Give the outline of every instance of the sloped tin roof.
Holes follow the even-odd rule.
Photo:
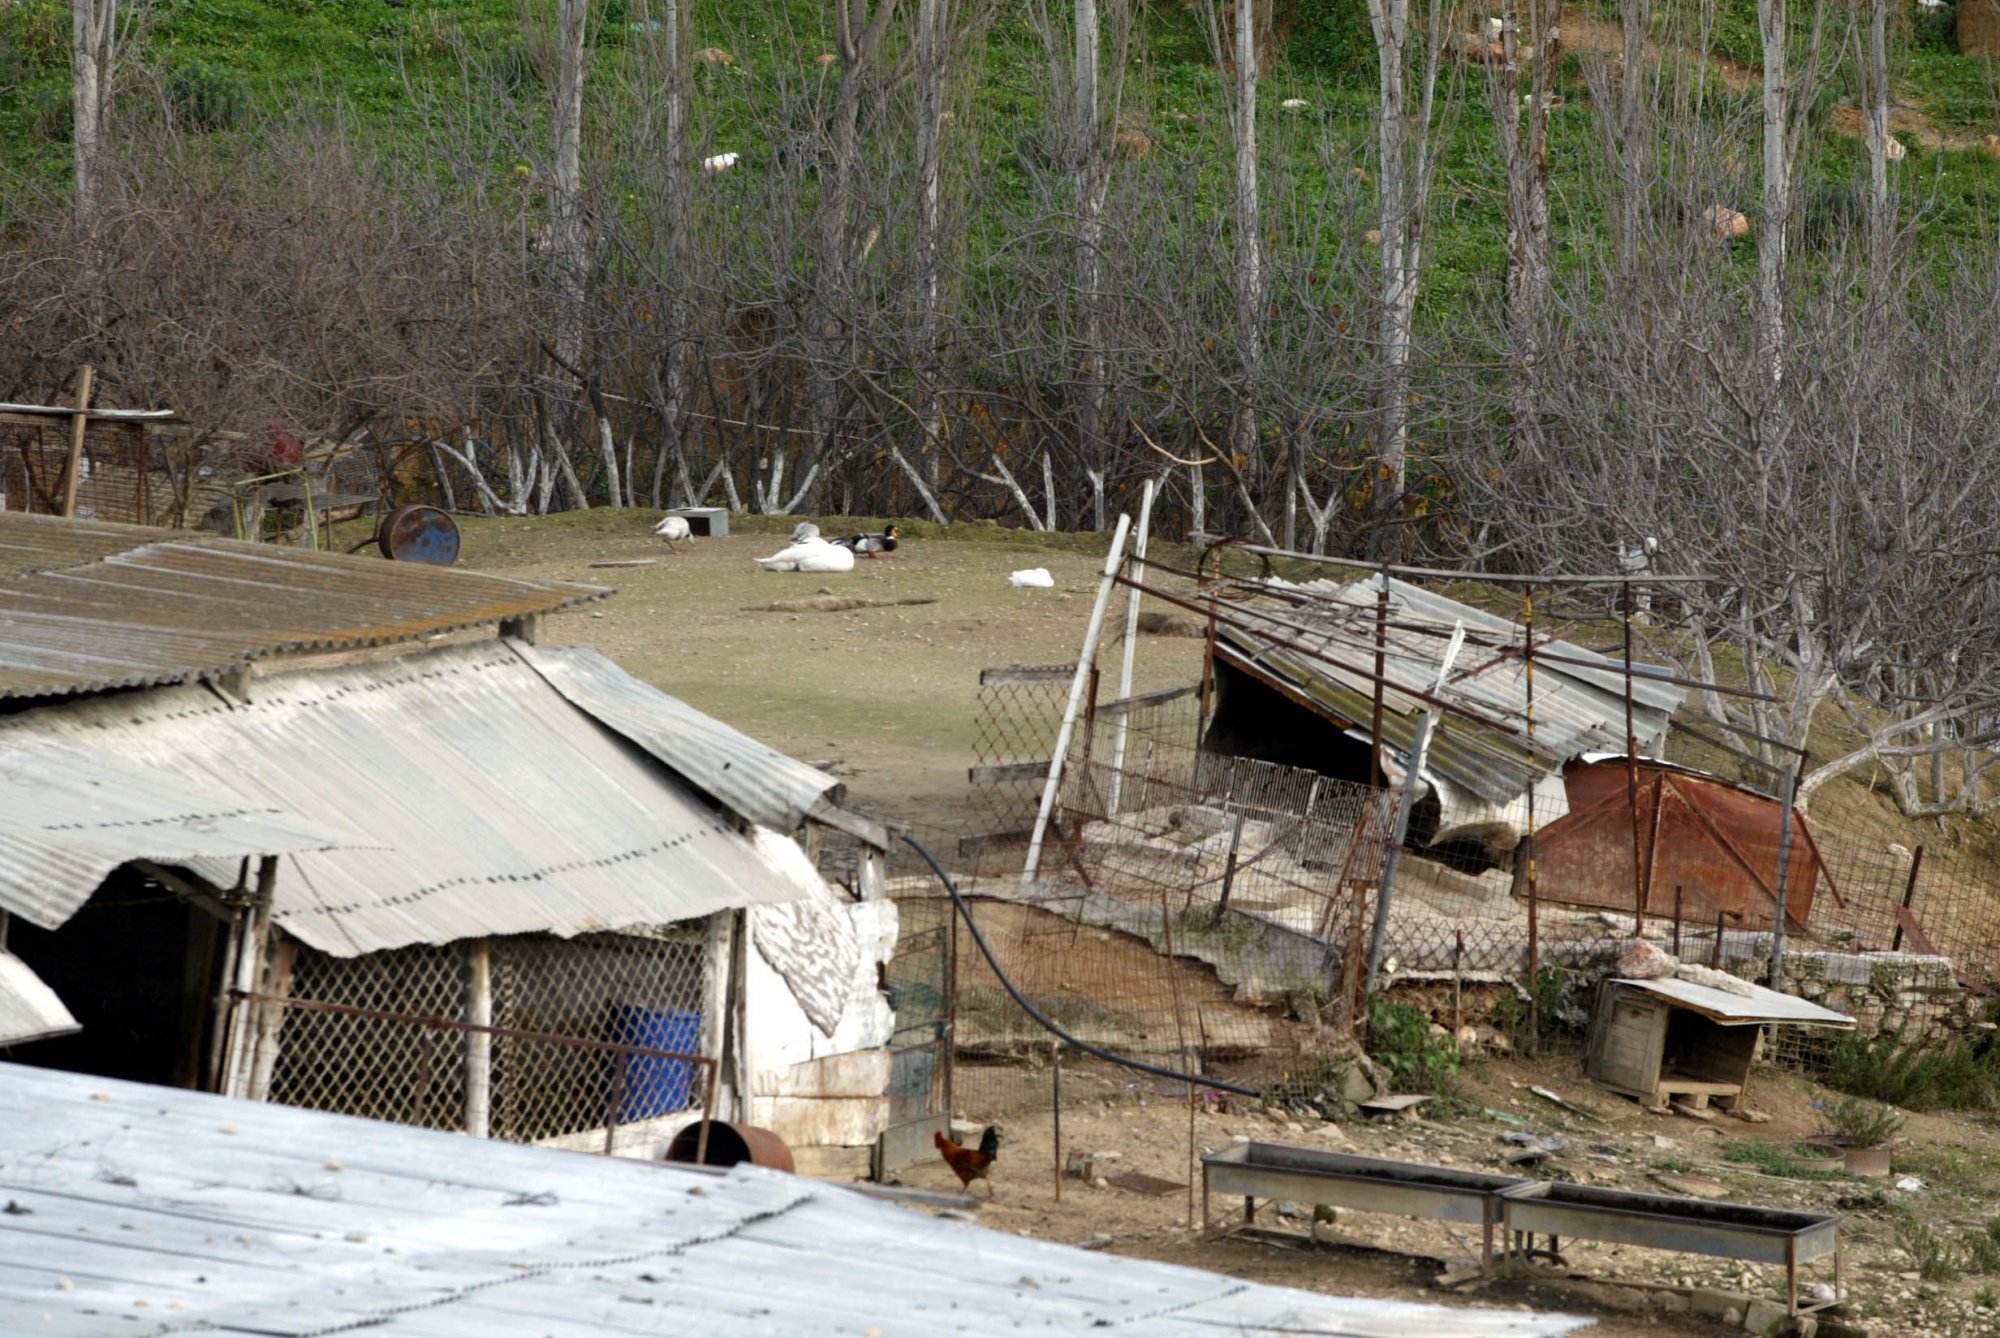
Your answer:
[[[1425,704],[1414,693],[1430,693],[1455,622],[1484,642],[1517,648],[1508,654],[1489,644],[1464,647],[1440,696],[1472,715],[1443,714],[1428,751],[1425,767],[1492,803],[1505,803],[1579,753],[1625,747],[1624,664],[1562,641],[1539,643],[1534,675],[1533,730],[1529,731],[1527,677],[1518,648],[1526,638],[1522,626],[1406,582],[1392,579],[1385,642],[1383,743],[1406,755],[1413,745],[1417,716]],[[1379,576],[1347,586],[1322,580],[1303,585],[1273,584],[1271,593],[1293,606],[1279,616],[1287,625],[1223,628],[1223,657],[1337,720],[1365,730],[1372,722]],[[1633,666],[1633,731],[1642,750],[1663,734],[1686,692],[1652,666]]]
[[[0,698],[57,696],[125,687],[178,683],[221,674],[281,652],[388,644],[560,609],[605,596],[607,589],[579,584],[527,581],[486,573],[251,543],[177,531],[0,511]]]
[[[0,770],[18,793],[48,787],[51,802],[0,811],[0,905],[49,928],[67,919],[117,863],[143,857],[184,865],[220,887],[235,884],[244,854],[281,854],[273,908],[277,924],[315,948],[339,956],[484,935],[544,931],[562,935],[683,920],[726,909],[796,900],[800,888],[739,830],[743,816],[697,791],[643,749],[568,702],[508,642],[496,639],[373,662],[257,678],[247,705],[193,684],[64,703],[0,718]]]
[[[1119,1258],[921,1214],[835,1186],[745,1165],[723,1173],[523,1146],[162,1087],[0,1064],[0,1197],[13,1205],[0,1219],[0,1331],[50,1338],[143,1338],[170,1333],[302,1336],[355,1330],[379,1338],[564,1338],[869,1334],[885,1338],[1117,1331],[1157,1338],[1413,1338],[1549,1338],[1588,1326],[1587,1319],[1505,1308],[1468,1309],[1316,1294],[1156,1262]]]

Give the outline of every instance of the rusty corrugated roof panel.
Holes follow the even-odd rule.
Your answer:
[[[151,528],[0,512],[0,698],[53,696],[115,688],[175,683],[220,673],[283,652],[386,644],[566,608],[610,593],[600,586],[522,580],[484,573],[263,545]]]
[[[257,677],[247,705],[192,684],[56,704],[0,718],[0,756],[23,785],[84,786],[76,758],[91,757],[103,787],[137,803],[160,787],[145,779],[137,796],[125,795],[115,773],[139,768],[227,798],[265,824],[332,830],[338,840],[283,844],[278,831],[259,853],[282,853],[273,899],[276,923],[315,949],[338,956],[493,934],[548,932],[563,935],[685,920],[718,911],[798,899],[800,884],[737,830],[737,815],[711,804],[640,749],[570,704],[504,641],[492,639],[352,665]],[[0,807],[0,906],[50,900],[59,883],[78,905],[103,875],[70,857],[76,847],[95,853],[107,840],[98,830],[58,831]],[[236,881],[237,848],[194,848],[174,860],[220,886]],[[186,824],[130,836],[134,857],[186,832]]]

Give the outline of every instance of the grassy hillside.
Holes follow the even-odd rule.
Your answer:
[[[389,145],[415,114],[413,94],[462,93],[469,69],[475,86],[502,79],[529,108],[541,104],[545,41],[523,35],[549,23],[547,0],[156,0],[139,21],[137,67],[123,94],[128,106],[171,105],[184,130],[227,137],[309,108],[337,108]],[[1898,173],[1909,213],[1940,246],[1990,235],[2000,194],[2000,158],[1981,139],[2000,130],[1992,69],[1958,54],[1949,10],[1902,12],[1896,22],[1899,109],[1893,127],[1911,151]],[[1276,0],[1273,62],[1263,82],[1264,153],[1305,174],[1324,161],[1327,139],[1366,154],[1375,59],[1362,0]],[[1158,2],[1143,9],[1124,98],[1128,122],[1152,153],[1189,163],[1190,205],[1205,213],[1225,207],[1227,130],[1206,39],[1190,5]],[[791,77],[832,46],[826,6],[807,0],[707,0],[692,6],[693,46],[728,50],[732,65],[696,65],[694,121],[706,143],[744,153],[747,168],[768,150],[749,130],[778,73]],[[1426,300],[1434,314],[1495,274],[1503,258],[1498,175],[1482,71],[1463,79],[1439,176]],[[0,158],[11,172],[59,185],[67,167],[67,7],[52,0],[11,0],[0,7]],[[983,192],[1027,191],[1021,160],[1037,152],[1044,115],[1040,45],[1018,7],[1005,5],[971,57],[968,101]],[[1590,119],[1583,61],[1615,41],[1616,0],[1580,0],[1565,15],[1566,54],[1552,129],[1558,239],[1597,227],[1588,179],[1602,160]],[[1835,69],[1813,101],[1816,142],[1804,204],[1808,229],[1840,229],[1858,221],[1858,192],[1866,170],[1850,73]],[[1754,0],[1722,0],[1710,29],[1712,119],[1738,122],[1754,114],[1757,37]],[[644,0],[609,0],[594,7],[600,84],[645,16]],[[1659,4],[1660,32],[1700,32],[1701,0]],[[1693,59],[1686,37],[1663,38],[1679,57]],[[616,133],[611,111],[599,106],[600,127]],[[1284,99],[1305,99],[1308,109],[1282,112]],[[1745,195],[1754,194],[1753,174],[1740,171]],[[1801,26],[1812,9],[1794,6]]]

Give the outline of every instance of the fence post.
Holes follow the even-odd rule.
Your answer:
[[[464,1119],[466,1134],[477,1138],[490,1138],[492,1035],[484,1031],[467,1031],[465,1039],[465,1076]],[[469,941],[467,951],[467,1022],[476,1027],[492,1026],[491,944],[488,938]]]
[[[89,416],[88,412],[95,369],[87,364],[82,367],[79,376],[76,411],[72,419],[69,447],[65,471],[60,516],[69,517],[74,515]]]
[[[1797,763],[1786,770],[1781,797],[1781,828],[1776,875],[1774,920],[1768,983],[1772,989],[1780,988],[1783,972],[1782,965],[1786,942],[1787,887],[1797,784],[1804,767],[1803,752]]]
[[[1136,648],[1137,626],[1142,594],[1135,583],[1130,589],[1127,603],[1125,633],[1117,700],[1122,702],[1131,695]],[[1139,518],[1133,552],[1135,579],[1144,579],[1144,563],[1148,548],[1151,512],[1155,494],[1155,480],[1148,478],[1143,485]],[[1122,776],[1127,743],[1129,713],[1120,713],[1116,735],[1107,816],[1115,817],[1119,813],[1122,794]]]
[[[1071,685],[1068,701],[1054,746],[1021,880],[1022,887],[1032,886],[1038,874],[1043,842],[1061,783],[1063,770],[1081,699],[1092,666],[1108,603],[1122,557],[1131,522],[1128,515],[1121,514],[1103,567],[1100,585],[1089,621]]]
[[[1905,892],[1902,901],[1902,908],[1907,912],[1911,910],[1917,886],[1918,876],[1925,853],[1925,846],[1919,845],[1914,852]],[[1904,935],[1904,928],[1899,917],[1892,939],[1891,951],[1900,951]]]

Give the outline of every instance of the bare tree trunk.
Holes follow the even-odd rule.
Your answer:
[[[1560,16],[1560,0],[1502,0],[1502,64],[1491,76],[1493,112],[1504,172],[1508,243],[1504,277],[1506,358],[1508,366],[1509,433],[1520,459],[1539,459],[1540,375],[1544,323],[1551,299],[1547,142],[1555,47],[1554,33]]]
[[[683,444],[682,411],[687,392],[686,342],[690,317],[685,269],[688,220],[686,178],[687,156],[680,0],[663,0],[660,89],[664,106],[663,143],[658,146],[665,198],[656,223],[659,278],[666,288],[663,314],[666,338],[664,374],[655,377],[660,443],[656,453],[651,489],[651,504],[658,509],[666,505],[666,471],[669,454],[678,464],[685,501],[693,505]]]
[[[1889,81],[1886,28],[1887,0],[1871,0],[1866,68],[1862,82],[1866,100],[1866,140],[1870,172],[1868,219],[1871,306],[1879,313],[1881,303],[1885,300],[1890,271],[1893,228],[1888,182],[1888,136],[1891,91]]]
[[[1232,427],[1232,448],[1237,469],[1262,478],[1257,401],[1265,370],[1264,322],[1266,301],[1262,259],[1261,220],[1257,158],[1256,105],[1259,68],[1256,0],[1235,0],[1235,87],[1230,111],[1234,153],[1234,288],[1238,349],[1242,379]]]
[[[1619,162],[1621,182],[1620,223],[1617,260],[1620,277],[1629,283],[1635,270],[1643,220],[1650,141],[1643,133],[1646,87],[1645,45],[1651,22],[1650,0],[1621,0],[1621,60],[1620,67]]]
[[[103,138],[108,117],[117,50],[118,0],[72,0],[72,137],[76,219],[86,238],[94,238],[99,221]]]
[[[916,48],[917,72],[917,168],[919,196],[916,235],[919,299],[917,414],[925,435],[923,446],[929,478],[919,489],[934,514],[938,514],[935,492],[939,484],[943,451],[941,406],[935,391],[940,317],[941,225],[941,142],[946,56],[944,37],[949,25],[949,0],[918,0]]]
[[[557,21],[558,73],[551,118],[553,153],[550,189],[550,255],[555,303],[555,349],[558,377],[581,373],[589,245],[581,186],[581,125],[589,0],[558,0]],[[565,391],[544,407],[542,423],[546,448],[557,455],[566,485],[575,478],[563,432],[557,430],[555,419],[559,415],[566,426],[574,423],[573,396]],[[588,506],[578,485],[569,489],[579,506]]]
[[[1757,0],[1762,49],[1763,215],[1758,228],[1758,269],[1756,326],[1759,366],[1770,388],[1774,390],[1782,384],[1786,349],[1785,278],[1792,152],[1787,65],[1786,0]]]
[[[1408,81],[1413,35],[1412,0],[1368,0],[1368,10],[1378,50],[1378,138],[1379,280],[1376,349],[1380,384],[1372,495],[1374,523],[1369,555],[1380,560],[1397,556],[1401,546],[1399,520],[1406,488],[1413,323],[1420,271],[1423,221],[1433,163],[1431,145],[1437,75],[1439,6],[1432,4],[1415,107],[1411,107]]]
[[[1095,529],[1105,525],[1103,420],[1106,401],[1107,353],[1104,347],[1102,274],[1103,208],[1108,182],[1099,115],[1100,24],[1096,0],[1075,0],[1074,15],[1071,169],[1077,219],[1075,241],[1075,287],[1078,369],[1081,379],[1077,446],[1092,480]]]

